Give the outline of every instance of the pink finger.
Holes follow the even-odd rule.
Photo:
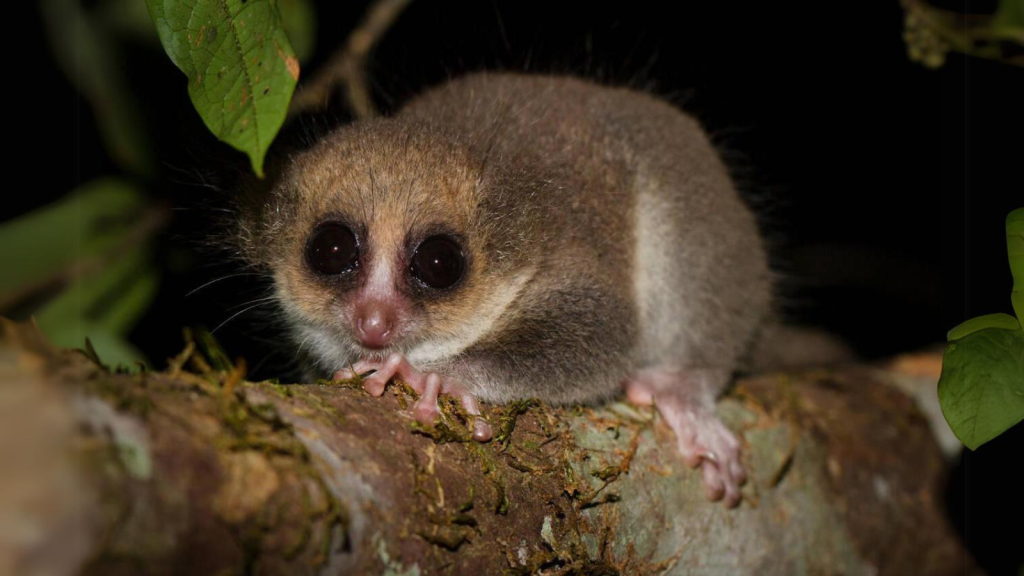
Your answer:
[[[493,437],[493,431],[490,423],[482,417],[479,406],[474,396],[470,394],[463,394],[458,397],[461,404],[466,411],[471,417],[471,425],[473,432],[473,439],[479,442],[485,442],[489,440]]]
[[[438,413],[437,402],[437,397],[440,391],[441,381],[440,377],[435,373],[431,373],[425,378],[424,391],[412,409],[414,417],[423,424],[432,426]]]

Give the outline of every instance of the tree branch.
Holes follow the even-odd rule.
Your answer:
[[[194,344],[163,373],[111,374],[78,352],[51,350],[28,330],[8,325],[2,354],[28,390],[47,390],[50,404],[57,397],[67,418],[68,452],[61,461],[77,463],[77,508],[52,505],[31,517],[39,539],[11,547],[11,564],[21,569],[73,553],[64,564],[87,573],[277,573],[626,574],[964,574],[972,565],[943,517],[939,492],[945,464],[926,422],[907,395],[875,379],[877,368],[856,367],[746,379],[718,406],[723,419],[742,438],[749,479],[740,508],[733,510],[705,501],[699,473],[682,464],[671,433],[651,411],[616,403],[602,408],[552,408],[530,401],[487,410],[497,432],[494,441],[483,445],[472,442],[456,402],[442,401],[445,423],[429,430],[418,426],[402,411],[414,400],[411,390],[396,384],[381,398],[370,397],[354,382],[284,385],[243,381],[240,369],[198,356]],[[56,493],[63,484],[38,475],[31,484],[37,492],[50,480]],[[81,551],[63,544],[69,539],[86,545]]]
[[[411,0],[375,0],[370,6],[362,22],[349,36],[343,47],[326,61],[308,83],[303,84],[292,100],[289,110],[289,117],[304,113],[321,111],[328,105],[333,92],[340,84],[344,87],[349,106],[357,118],[373,117],[377,112],[373,102],[366,71],[368,54],[380,41]]]

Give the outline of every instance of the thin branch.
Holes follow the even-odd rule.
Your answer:
[[[302,113],[321,111],[328,105],[332,94],[340,84],[344,87],[349,106],[357,118],[373,117],[377,112],[372,100],[366,69],[368,55],[380,41],[411,0],[375,0],[370,6],[362,22],[349,36],[346,42],[293,97],[289,111],[289,118]]]

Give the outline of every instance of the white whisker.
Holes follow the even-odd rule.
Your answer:
[[[230,311],[235,310],[244,306],[257,303],[263,303],[277,299],[275,295],[270,296],[262,297],[239,304],[228,308],[227,310]]]
[[[212,335],[215,333],[226,324],[238,316],[246,312],[263,305],[269,303],[269,299],[264,299],[264,300],[246,308],[234,314],[220,324],[209,333]]]
[[[244,276],[265,276],[265,274],[247,272],[239,273],[223,276],[205,283],[187,293],[185,297],[188,297],[205,288],[213,284],[227,279]]]

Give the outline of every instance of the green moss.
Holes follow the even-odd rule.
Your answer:
[[[474,486],[470,486],[469,492],[469,496],[467,501],[460,505],[459,509],[458,509],[460,513],[464,513],[474,509],[475,491]]]
[[[617,479],[622,472],[622,468],[619,466],[607,466],[605,468],[591,472],[591,475],[605,482],[611,482]]]
[[[223,372],[230,372],[235,366],[219,343],[209,331],[204,328],[195,330],[196,344],[197,351],[205,357],[213,370]]]
[[[344,388],[356,390],[363,390],[363,383],[362,378],[356,378],[341,380],[323,379],[323,378],[316,380],[315,384],[317,385]]]
[[[182,426],[168,407],[194,406],[196,411],[209,413],[217,418],[220,427],[211,447],[218,452],[256,451],[271,456],[272,466],[280,472],[298,475],[300,492],[278,491],[254,519],[228,527],[243,552],[244,569],[258,573],[262,554],[268,553],[263,544],[282,522],[292,522],[295,536],[276,549],[287,561],[303,558],[315,565],[325,564],[338,540],[347,540],[346,511],[314,466],[311,455],[288,422],[283,420],[274,403],[248,401],[241,387],[253,385],[240,380],[239,368],[232,365],[209,335],[201,335],[202,349],[190,340],[183,352],[173,359],[169,373],[117,374],[82,362],[87,371],[82,379],[85,392],[102,399],[113,407],[145,420],[157,414],[172,417],[159,422]],[[112,452],[102,459],[116,476],[115,483],[128,476],[147,477],[146,454],[111,445]],[[284,386],[277,383],[265,383],[258,387],[290,403],[304,402],[320,414],[328,414],[337,420],[342,416],[319,395],[306,393],[298,387]],[[316,491],[322,492],[315,509],[310,495]],[[200,368],[201,374],[184,370],[189,363]],[[231,373],[235,374],[233,384],[221,385]],[[470,530],[469,525],[452,524],[462,530]],[[302,503],[299,511],[294,510],[300,497]],[[453,517],[453,521],[468,522],[465,518]],[[210,354],[212,359],[208,362],[202,354]]]
[[[265,382],[265,387],[276,392],[280,396],[284,398],[291,398],[294,396],[293,391],[293,385],[283,385],[277,382]]]
[[[507,515],[510,507],[510,502],[507,496],[507,492],[503,482],[498,479],[493,479],[493,480],[497,494],[495,510],[495,514],[502,515]]]
[[[509,509],[510,505],[504,480],[493,456],[485,446],[474,441],[467,444],[470,448],[470,453],[475,455],[480,463],[482,472],[490,481],[495,491],[495,501],[493,507],[494,514],[506,515]]]
[[[583,510],[606,504],[621,502],[621,497],[619,494],[609,493],[598,499],[590,499],[580,505],[580,509]]]
[[[427,426],[417,421],[413,421],[410,426],[413,433],[425,436],[431,438],[436,444],[457,443],[468,443],[473,441],[468,431],[455,429],[444,422],[439,422],[432,426]]]
[[[513,456],[511,456],[506,459],[507,464],[512,468],[518,471],[526,473],[533,473],[538,471],[538,469],[524,462]]]
[[[538,399],[527,399],[513,402],[502,409],[502,413],[499,417],[498,425],[498,429],[494,437],[494,441],[502,446],[502,449],[506,449],[511,438],[512,433],[515,429],[518,417],[524,414],[532,407],[541,405]]]
[[[144,383],[146,379],[146,375],[120,375],[107,373],[104,368],[104,372],[98,374],[86,383],[86,390],[106,400],[117,410],[121,412],[128,412],[144,421],[148,419],[154,408],[152,399],[145,389]]]

